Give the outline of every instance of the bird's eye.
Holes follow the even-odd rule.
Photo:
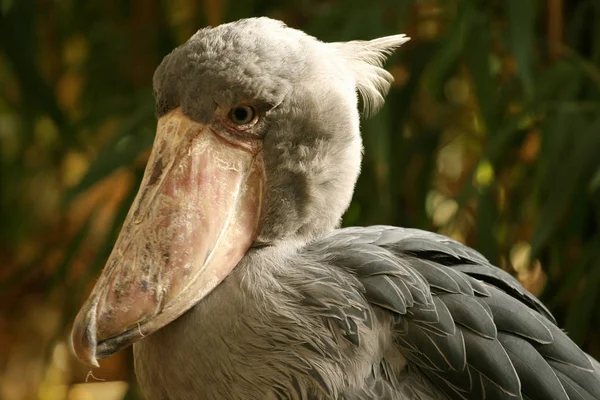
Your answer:
[[[245,125],[250,123],[254,121],[256,116],[256,112],[251,106],[245,105],[242,105],[232,108],[229,114],[229,117],[232,122],[237,125]]]

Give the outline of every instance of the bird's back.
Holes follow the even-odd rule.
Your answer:
[[[556,324],[550,312],[513,277],[492,265],[479,253],[446,237],[418,230],[377,226],[368,228],[350,228],[338,230],[306,247],[305,251],[326,254],[329,263],[352,274],[360,283],[360,293],[371,307],[376,318],[391,318],[391,344],[378,365],[373,365],[373,373],[365,377],[365,386],[357,391],[350,389],[347,398],[414,399],[442,398],[459,399],[600,399],[600,370],[597,362],[580,350]],[[353,334],[353,327],[367,323],[354,313],[346,312],[343,319],[335,311],[330,318],[349,340],[360,346],[360,337]],[[407,360],[402,369],[394,364],[396,350]]]

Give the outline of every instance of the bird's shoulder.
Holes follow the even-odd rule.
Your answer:
[[[509,274],[491,264],[478,252],[447,237],[420,230],[380,226],[366,228],[346,228],[337,230],[312,242],[302,249],[302,254],[315,258],[322,257],[334,272],[322,272],[323,278],[312,278],[324,286],[318,295],[307,295],[305,301],[322,312],[353,346],[361,346],[360,327],[371,327],[378,311],[392,317],[392,343],[408,361],[408,368],[413,375],[423,378],[449,398],[534,399],[600,399],[600,375],[586,354],[558,328],[552,315],[542,303]]]

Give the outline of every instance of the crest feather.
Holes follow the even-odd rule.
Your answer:
[[[355,41],[331,43],[347,63],[347,66],[352,74],[355,82],[356,88],[363,101],[363,113],[367,116],[373,115],[384,104],[384,97],[387,93],[393,80],[393,76],[389,72],[382,68],[383,64],[387,58],[392,52],[410,39],[405,34],[399,34],[380,38],[368,41]]]

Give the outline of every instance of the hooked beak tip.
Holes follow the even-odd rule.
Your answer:
[[[71,344],[74,352],[78,359],[92,367],[100,367],[96,357],[97,341],[95,315],[84,315],[84,321],[81,321],[82,313],[80,312],[75,321],[71,336]]]

